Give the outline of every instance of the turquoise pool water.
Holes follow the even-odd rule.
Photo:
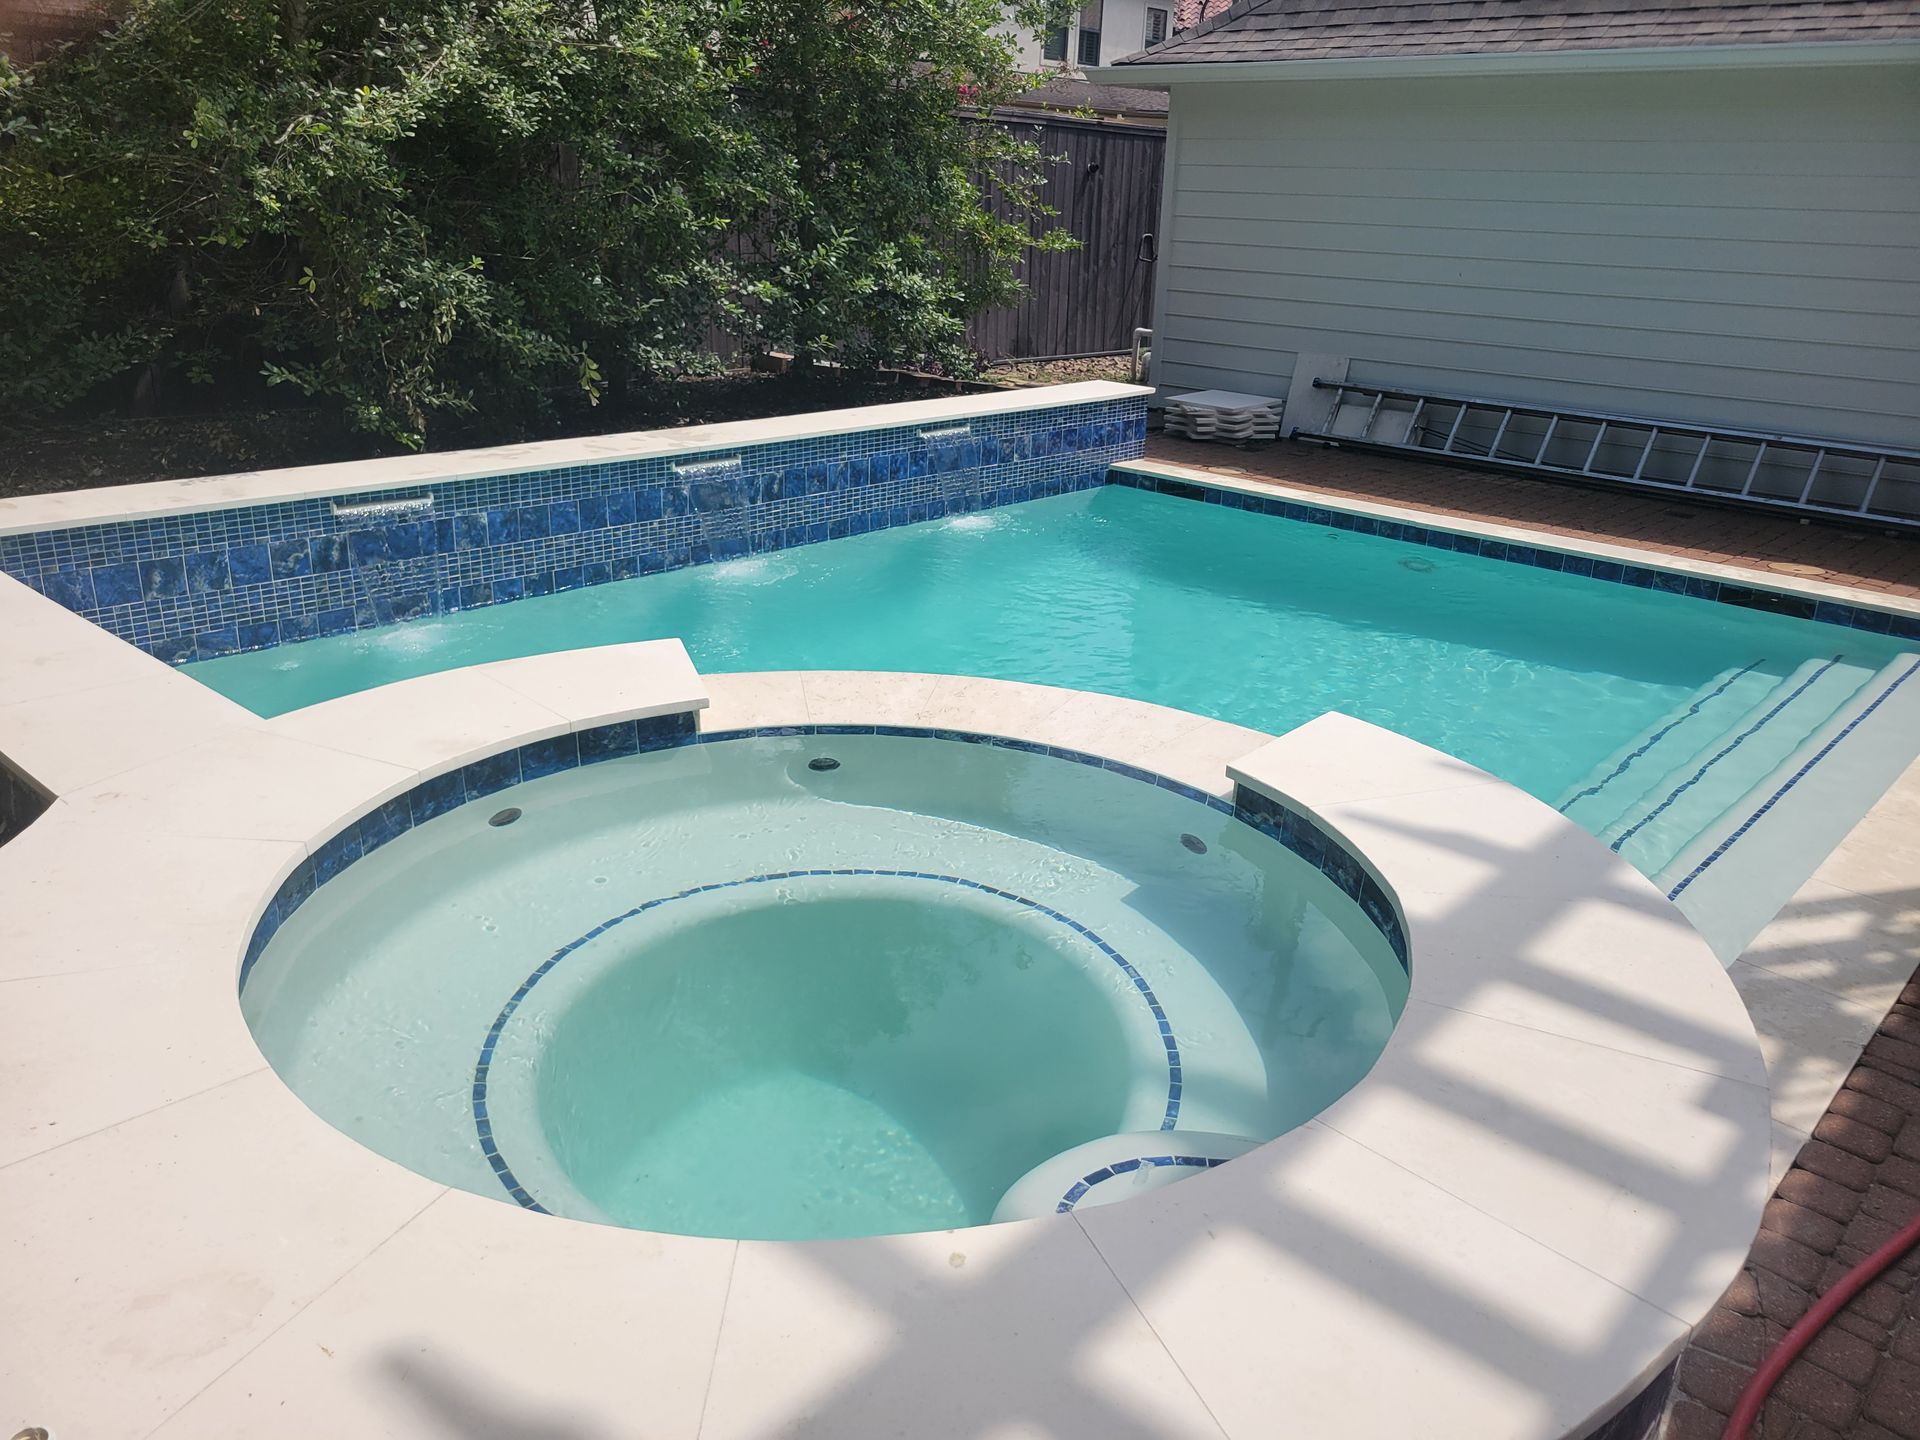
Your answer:
[[[1471,761],[1556,804],[1727,677],[1745,671],[1716,704],[1747,698],[1753,707],[1807,663],[1842,656],[1813,698],[1844,677],[1859,685],[1899,651],[1884,637],[1111,486],[987,512],[196,664],[188,673],[265,716],[401,678],[477,662],[616,641],[679,636],[703,671],[838,668],[966,673],[1083,688],[1151,700],[1276,733],[1333,709],[1380,724]]]
[[[767,1238],[850,1236],[987,1223],[1010,1186],[1054,1156],[1108,1136],[1160,1133],[1260,1141],[1302,1123],[1359,1080],[1380,1052],[1405,1000],[1406,976],[1385,942],[1345,893],[1274,841],[1198,802],[1081,763],[955,742],[870,735],[727,741],[638,756],[523,784],[423,823],[325,884],[276,933],[242,991],[242,1007],[267,1059],[311,1108],[348,1135],[438,1181],[508,1201],[507,1174],[544,1210],[575,1218],[681,1233]],[[487,819],[510,805],[523,815],[501,828]]]

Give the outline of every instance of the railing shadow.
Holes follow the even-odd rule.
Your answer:
[[[443,1435],[456,1440],[622,1440],[641,1431],[614,1432],[602,1426],[545,1412],[532,1414],[500,1395],[497,1381],[429,1354],[390,1349],[377,1360],[380,1373],[398,1394],[396,1421],[406,1416],[408,1423],[396,1423],[390,1434]],[[425,1424],[410,1423],[415,1416]]]

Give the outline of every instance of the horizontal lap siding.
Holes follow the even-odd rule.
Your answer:
[[[1912,68],[1194,85],[1177,90],[1170,233],[1155,341],[1160,380],[1171,388],[1282,389],[1300,351],[1350,355],[1354,377],[1496,398],[1920,446],[1920,72]]]

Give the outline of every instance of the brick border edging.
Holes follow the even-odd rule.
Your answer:
[[[1719,1440],[1740,1391],[1768,1353],[1817,1298],[1920,1211],[1920,972],[1916,970],[1770,1200],[1746,1266],[1711,1314],[1699,1325],[1681,1359],[1675,1400],[1664,1431],[1667,1440]],[[1754,1440],[1920,1440],[1920,1251],[1899,1261],[1853,1300],[1785,1373],[1762,1413]]]

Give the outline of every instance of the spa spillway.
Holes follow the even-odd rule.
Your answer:
[[[679,1233],[793,1240],[952,1228],[1102,1203],[1206,1171],[1305,1121],[1361,1079],[1382,1049],[1406,998],[1405,943],[1383,896],[1243,820],[1221,801],[1091,758],[946,732],[701,734],[648,721],[605,740],[587,732],[469,764],[456,805],[421,786],[317,852],[313,873],[270,906],[243,980],[243,1008],[264,1052],[306,1104],[346,1134],[435,1180],[560,1216]]]

